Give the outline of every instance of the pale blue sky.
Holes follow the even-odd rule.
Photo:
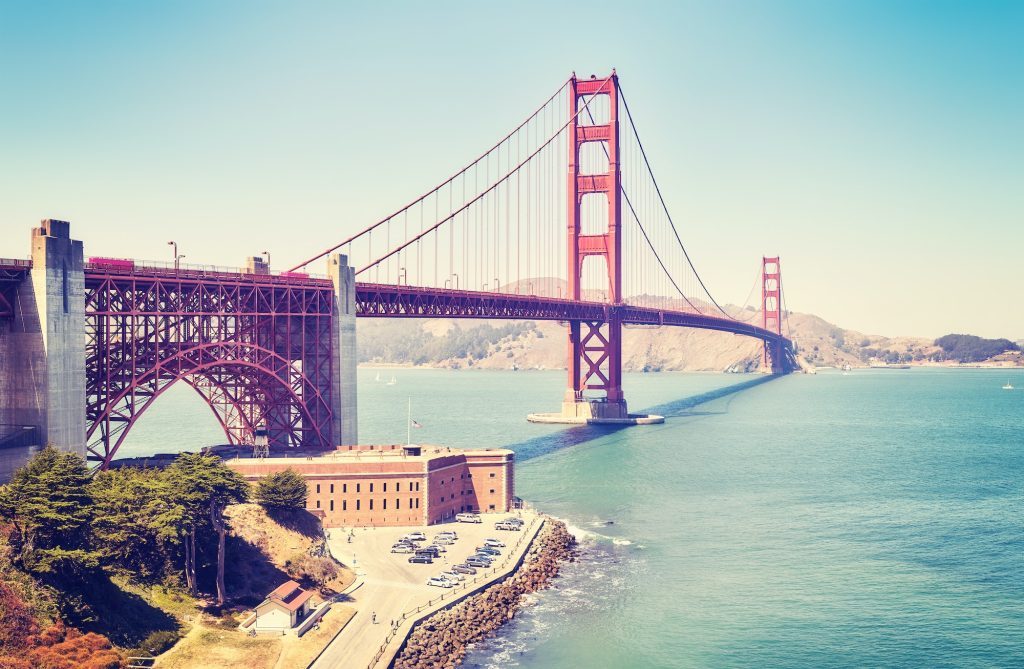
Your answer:
[[[378,218],[431,186],[512,128],[573,70],[583,75],[617,68],[676,221],[709,287],[720,300],[742,302],[762,254],[781,254],[788,305],[870,333],[937,335],[953,330],[1024,339],[1024,312],[1019,306],[1024,238],[1024,2],[752,2],[688,3],[456,3],[224,2],[0,3],[0,256],[27,254],[28,227],[42,217],[68,218],[90,254],[162,259],[173,237],[192,261],[238,266],[243,257],[270,248],[277,266],[302,259]]]

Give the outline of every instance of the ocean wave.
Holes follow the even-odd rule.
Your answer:
[[[579,561],[563,563],[559,577],[551,582],[552,587],[529,595],[531,605],[523,607],[513,619],[493,636],[474,644],[465,658],[465,667],[475,669],[501,669],[534,665],[533,650],[565,631],[566,621],[578,621],[574,624],[586,625],[588,617],[596,611],[614,609],[630,597],[629,590],[635,586],[637,575],[645,570],[645,561],[634,548],[633,542],[627,539],[616,539],[580,527],[563,520],[580,543]]]

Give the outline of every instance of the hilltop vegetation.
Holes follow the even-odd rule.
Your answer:
[[[284,505],[267,509],[248,504],[249,485],[216,457],[184,453],[165,469],[120,468],[91,475],[83,458],[47,446],[0,488],[0,669],[87,667],[101,669],[123,666],[122,648],[160,653],[177,641],[187,618],[195,617],[204,598],[206,611],[218,617],[232,605],[252,605],[289,577],[321,586],[342,585],[347,573],[325,554],[320,522],[301,507],[294,476],[283,477]],[[226,625],[232,629],[237,622],[227,616]]]
[[[1020,346],[1006,339],[986,339],[972,335],[956,334],[948,334],[936,340],[935,344],[941,348],[945,355],[945,359],[954,360],[964,363],[979,362],[1010,351],[1020,351]]]

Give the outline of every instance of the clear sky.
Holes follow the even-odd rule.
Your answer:
[[[373,221],[432,186],[506,133],[574,70],[582,76],[617,68],[667,200],[697,267],[718,299],[742,303],[762,254],[781,254],[788,305],[848,327],[879,334],[934,336],[953,331],[1024,339],[1024,310],[1019,306],[1024,247],[1024,2],[945,1],[767,2],[715,1],[666,3],[424,2],[0,2],[0,256],[24,256],[31,224],[44,217],[69,219],[88,254],[164,259],[173,237],[191,262],[238,266],[244,257],[270,249],[276,266],[303,259]]]

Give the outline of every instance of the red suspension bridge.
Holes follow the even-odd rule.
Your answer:
[[[55,396],[50,392],[30,410],[5,402],[0,424],[36,425],[43,440],[87,444],[88,456],[107,465],[140,415],[172,384],[184,380],[207,400],[232,444],[250,443],[259,430],[279,445],[325,448],[355,441],[355,317],[561,320],[568,325],[568,383],[559,418],[568,421],[630,421],[622,386],[622,329],[630,325],[689,327],[729,332],[763,341],[763,370],[783,374],[795,368],[792,344],[782,333],[784,311],[779,258],[762,258],[760,309],[729,312],[714,298],[696,270],[666,204],[615,72],[605,78],[569,79],[522,123],[466,166],[397,211],[285,272],[275,275],[256,257],[243,272],[98,258],[83,263],[81,243],[70,240],[66,222],[47,221],[33,233],[33,262],[0,261],[0,334],[57,324],[85,323],[85,349],[56,364],[54,346],[43,337],[43,367],[52,385],[55,367],[83,364],[81,385]],[[0,378],[0,397],[7,397],[22,382]],[[73,409],[80,395],[85,414],[78,428]],[[326,258],[328,278],[308,273]],[[10,352],[13,340],[6,335],[0,344]]]

